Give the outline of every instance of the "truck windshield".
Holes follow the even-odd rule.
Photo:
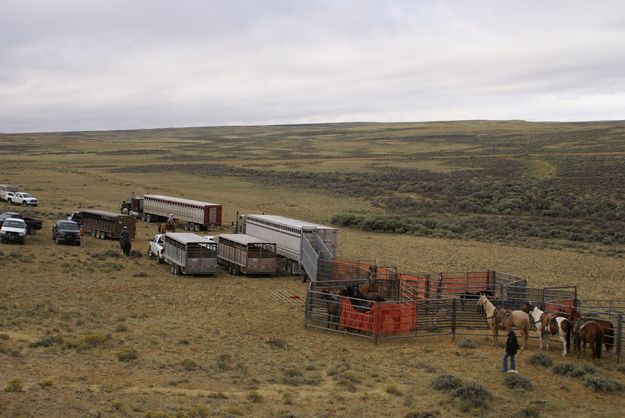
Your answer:
[[[13,220],[6,220],[3,225],[7,227],[16,228],[25,228],[25,224],[23,221]]]
[[[65,230],[75,231],[79,230],[79,228],[77,224],[72,222],[62,222],[60,223],[59,224],[59,228]]]
[[[31,198],[32,196],[30,194],[26,193],[22,193],[22,197],[27,198]]]

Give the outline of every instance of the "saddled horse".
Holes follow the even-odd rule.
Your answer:
[[[566,356],[570,349],[570,344],[572,328],[572,323],[561,314],[549,313],[544,312],[527,301],[520,310],[530,315],[538,333],[540,344],[539,349],[543,350],[543,339],[546,339],[546,349],[549,350],[549,344],[550,336],[556,335],[560,338],[563,347],[562,356]]]
[[[128,256],[130,255],[131,247],[131,242],[130,238],[125,238],[121,237],[119,243],[121,248],[124,254],[124,255]]]
[[[602,327],[598,323],[591,319],[586,319],[582,318],[576,323],[574,335],[575,352],[579,353],[581,344],[583,347],[583,351],[585,352],[587,342],[593,350],[592,359],[601,359],[601,352],[604,335]]]
[[[610,352],[613,346],[614,346],[615,338],[614,334],[615,330],[614,326],[612,322],[608,320],[597,318],[583,318],[580,312],[578,312],[576,308],[571,311],[570,321],[574,324],[581,320],[591,320],[599,325],[602,329],[603,337],[602,341],[605,346],[606,352]]]
[[[176,232],[176,222],[169,224],[165,222],[166,223],[163,223],[159,224],[158,229],[158,233],[160,234],[164,234],[167,232]]]
[[[503,330],[508,331],[514,327],[521,331],[523,334],[523,343],[521,348],[523,349],[527,347],[528,336],[530,327],[530,322],[528,314],[520,310],[511,310],[498,307],[495,307],[486,296],[487,295],[482,294],[477,302],[478,306],[483,307],[486,315],[486,321],[493,334],[493,344],[494,346],[498,345],[498,330]]]

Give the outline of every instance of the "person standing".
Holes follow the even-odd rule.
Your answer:
[[[515,333],[511,328],[508,333],[507,338],[504,357],[503,358],[503,367],[502,371],[506,372],[510,371],[511,372],[517,373],[515,362],[515,356],[517,352],[520,347]],[[510,369],[508,369],[508,358],[510,358]]]

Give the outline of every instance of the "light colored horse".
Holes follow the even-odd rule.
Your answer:
[[[539,337],[540,345],[539,349],[543,350],[543,340],[546,339],[546,349],[549,349],[550,336],[557,334],[561,341],[563,347],[562,356],[566,356],[570,348],[572,325],[570,321],[561,315],[546,313],[536,307],[528,302],[522,307],[522,311],[526,312],[531,316]]]
[[[498,333],[499,329],[508,331],[514,327],[521,331],[523,335],[523,343],[521,349],[523,349],[527,347],[528,336],[530,327],[530,322],[528,314],[520,310],[511,311],[511,310],[495,307],[485,295],[481,294],[477,304],[483,308],[486,314],[486,320],[487,324],[493,333],[493,346],[498,346]]]

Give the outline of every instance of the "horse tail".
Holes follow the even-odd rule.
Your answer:
[[[571,332],[572,329],[572,325],[569,320],[565,320],[560,324],[566,324],[566,333],[565,337],[566,345],[566,349],[567,353],[570,353]]]

